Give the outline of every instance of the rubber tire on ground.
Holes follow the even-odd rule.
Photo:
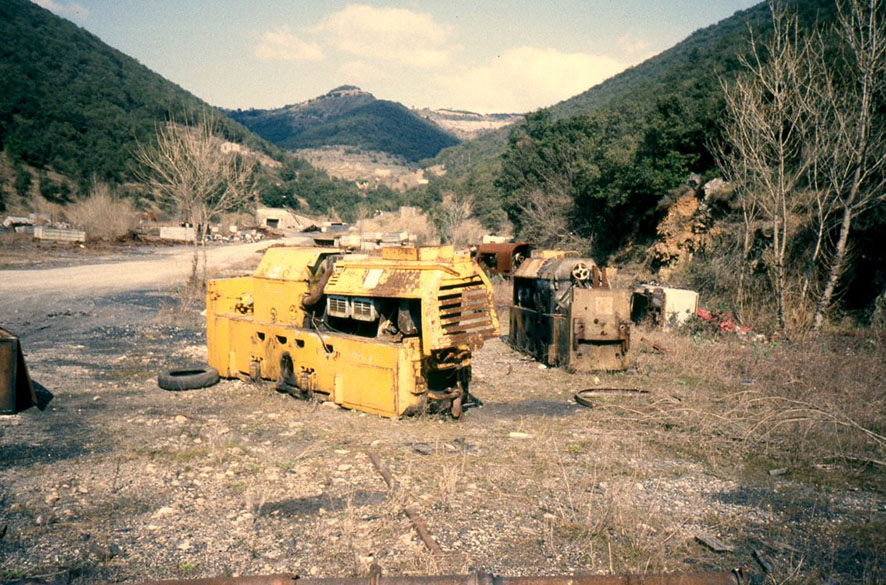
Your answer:
[[[218,382],[220,377],[218,372],[215,368],[202,364],[194,366],[177,368],[164,371],[158,375],[158,384],[162,389],[174,391],[197,389],[210,386]]]
[[[590,393],[586,390],[582,390],[574,394],[574,399],[576,403],[585,407],[590,408],[594,407],[593,403],[589,397],[585,395],[586,392]]]

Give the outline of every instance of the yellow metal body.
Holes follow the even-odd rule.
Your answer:
[[[471,351],[479,348],[485,339],[499,335],[499,325],[489,281],[466,252],[455,252],[451,247],[382,249],[381,256],[343,255],[341,250],[328,248],[269,248],[253,276],[209,281],[207,288],[207,341],[210,363],[225,377],[247,376],[275,380],[284,389],[386,417],[395,417],[426,409],[431,401],[461,400],[469,375]]]

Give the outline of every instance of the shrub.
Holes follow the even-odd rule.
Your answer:
[[[73,226],[86,232],[88,240],[111,240],[126,237],[136,226],[138,221],[137,212],[131,200],[116,197],[107,184],[100,183],[93,186],[88,197],[77,201],[66,208],[64,212],[66,218]]]

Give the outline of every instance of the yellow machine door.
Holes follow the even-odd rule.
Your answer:
[[[351,408],[357,408],[386,416],[397,416],[396,399],[396,386],[395,369],[364,365],[358,370],[342,376],[342,405]]]

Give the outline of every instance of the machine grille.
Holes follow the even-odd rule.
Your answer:
[[[380,317],[374,301],[367,298],[354,298],[342,296],[327,296],[327,313],[332,316],[342,318],[350,318],[362,321],[375,321]]]
[[[348,304],[348,299],[344,297],[329,296],[327,299],[327,313],[333,316],[345,318],[349,317]]]
[[[371,299],[355,298],[352,301],[352,317],[355,319],[365,321],[375,321],[378,316],[374,303]]]
[[[460,281],[441,284],[438,299],[438,304],[441,325],[443,332],[450,344],[454,345],[468,342],[472,339],[488,339],[496,334],[495,326],[491,312],[492,303],[485,285],[478,276]]]

